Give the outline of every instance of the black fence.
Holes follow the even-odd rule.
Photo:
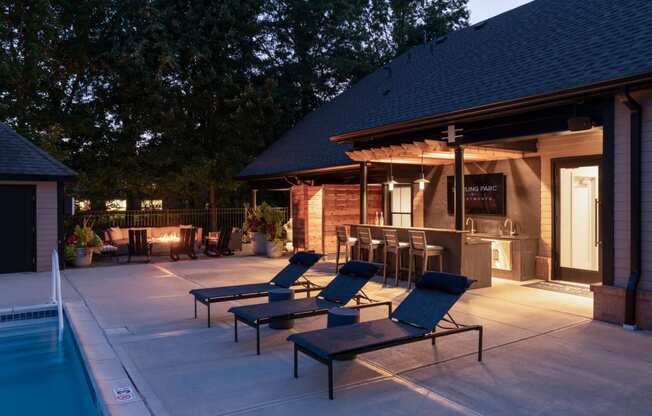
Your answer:
[[[246,208],[213,208],[211,209],[183,209],[111,211],[94,211],[78,212],[73,216],[67,218],[67,229],[71,232],[76,224],[80,224],[85,220],[90,221],[94,230],[99,233],[111,227],[129,228],[138,227],[159,227],[185,225],[190,225],[202,228],[205,235],[208,231],[216,231],[228,227],[242,227],[246,217]],[[275,209],[283,214],[284,222],[288,221],[288,209],[281,207]]]

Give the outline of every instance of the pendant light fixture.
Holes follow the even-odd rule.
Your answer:
[[[419,184],[419,190],[424,190],[426,184],[430,183],[430,181],[425,178],[424,169],[424,165],[423,161],[424,155],[422,150],[421,157],[421,170],[420,177],[413,182]]]
[[[390,192],[393,191],[395,186],[398,182],[395,181],[393,175],[393,161],[391,155],[390,158],[390,179],[385,183],[388,185],[388,189]]]

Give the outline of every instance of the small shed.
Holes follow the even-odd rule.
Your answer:
[[[64,182],[75,180],[77,174],[73,171],[3,123],[0,123],[0,231],[0,273],[8,273],[46,271],[50,270],[50,256],[53,249],[58,248],[61,253],[63,240]]]

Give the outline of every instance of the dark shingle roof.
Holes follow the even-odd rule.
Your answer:
[[[444,38],[414,48],[365,78],[329,103],[316,110],[283,136],[242,172],[241,176],[260,175],[350,163],[344,152],[348,149],[347,145],[332,145],[330,136],[431,116],[588,86],[625,77],[652,73],[652,0],[537,0],[488,20],[483,24],[457,31]]]
[[[60,178],[64,179],[76,177],[76,173],[17,133],[5,124],[0,122],[0,177],[4,176],[19,179],[22,177],[37,178],[50,178],[55,179]]]

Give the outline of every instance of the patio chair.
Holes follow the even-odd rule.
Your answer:
[[[174,243],[170,245],[170,257],[172,261],[178,261],[180,258],[179,254],[184,254],[193,260],[198,258],[195,251],[195,238],[197,230],[198,229],[194,228],[182,228],[178,231],[180,232],[179,237],[180,235],[179,241]]]
[[[456,322],[450,315],[450,310],[474,281],[462,276],[438,272],[428,272],[417,282],[415,287],[389,318],[376,320],[295,334],[289,336],[288,340],[294,343],[294,377],[298,378],[298,351],[328,366],[328,382],[329,398],[333,400],[333,361],[354,355],[430,339],[434,346],[436,338],[471,331],[478,331],[478,361],[482,361],[483,328],[479,325],[463,325]]]
[[[194,317],[197,318],[197,302],[204,304],[208,310],[208,327],[211,327],[211,314],[210,309],[212,303],[216,303],[236,300],[258,298],[267,296],[270,288],[278,287],[287,288],[294,286],[301,286],[301,288],[295,290],[295,292],[306,292],[309,297],[312,290],[317,290],[322,288],[308,280],[304,275],[312,266],[318,262],[323,255],[311,252],[299,252],[290,257],[289,264],[274,276],[272,280],[266,283],[258,283],[239,285],[208,288],[194,289],[189,292],[194,298]]]
[[[358,309],[377,306],[387,306],[391,314],[392,303],[387,301],[380,302],[375,301],[366,296],[362,290],[365,285],[378,271],[379,266],[371,263],[356,261],[350,261],[341,267],[339,272],[331,282],[314,298],[296,299],[263,304],[233,307],[228,310],[234,314],[234,340],[238,343],[238,322],[242,322],[256,330],[256,344],[257,354],[260,355],[260,326],[273,321],[288,319],[297,319],[327,314],[328,310],[335,307],[343,307],[353,300],[357,303],[349,308]]]
[[[151,242],[149,242],[146,229],[130,229],[128,235],[129,235],[128,252],[128,257],[127,262],[130,263],[133,256],[144,256],[147,258],[147,262],[151,262],[151,256],[152,246]]]

